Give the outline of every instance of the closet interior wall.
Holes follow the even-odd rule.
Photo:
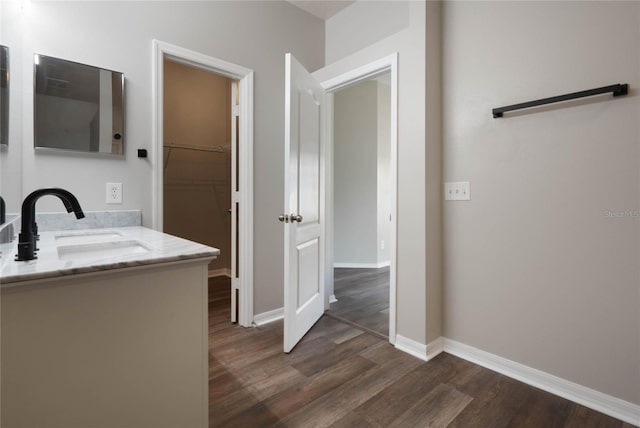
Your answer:
[[[215,247],[220,249],[221,255],[210,263],[209,270],[230,273],[231,263],[231,144],[231,79],[202,70],[174,62],[165,59],[164,69],[164,232]]]

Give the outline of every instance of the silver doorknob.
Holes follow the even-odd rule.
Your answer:
[[[289,216],[285,214],[283,214],[278,216],[278,220],[281,222],[288,223],[289,221]]]
[[[291,214],[290,217],[291,222],[296,222],[301,223],[303,219],[304,218],[300,215]]]

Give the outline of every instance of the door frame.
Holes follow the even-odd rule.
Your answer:
[[[329,311],[330,303],[335,302],[333,265],[334,261],[334,242],[333,235],[334,225],[333,212],[334,207],[333,176],[334,169],[333,164],[334,143],[333,132],[333,92],[355,84],[386,72],[391,72],[391,115],[390,132],[391,138],[390,171],[392,195],[391,202],[390,269],[389,310],[389,342],[395,345],[396,340],[397,304],[397,208],[398,186],[398,170],[397,166],[398,152],[398,53],[396,52],[379,59],[354,68],[344,73],[324,81],[320,83],[327,93],[327,99],[325,110],[325,129],[327,141],[325,151],[325,180],[324,193],[320,199],[325,201],[325,228],[324,232],[325,244],[325,309]]]
[[[152,164],[155,168],[152,185],[152,228],[163,232],[163,140],[164,58],[186,65],[228,77],[239,81],[240,100],[239,113],[240,118],[238,158],[239,170],[239,192],[232,191],[232,203],[238,202],[240,207],[238,226],[238,244],[240,249],[238,256],[239,324],[249,328],[253,322],[253,293],[254,289],[253,270],[253,137],[253,102],[254,98],[253,77],[253,70],[185,48],[153,39],[153,63],[152,84],[153,108]]]

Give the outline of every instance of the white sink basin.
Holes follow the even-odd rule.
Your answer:
[[[57,244],[71,244],[88,242],[107,241],[123,237],[120,232],[109,230],[98,230],[94,231],[72,232],[61,233],[55,236],[55,240]]]
[[[87,243],[83,244],[63,245],[57,247],[58,258],[61,260],[81,261],[96,260],[101,260],[107,258],[121,257],[136,254],[143,254],[151,250],[148,246],[137,240],[122,240],[118,241],[114,241]]]

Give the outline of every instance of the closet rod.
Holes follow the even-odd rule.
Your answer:
[[[211,186],[222,185],[226,186],[229,183],[228,180],[222,179],[204,179],[200,180],[196,179],[186,179],[180,180],[174,179],[172,180],[165,180],[164,184],[168,186]]]
[[[209,146],[200,146],[182,145],[170,143],[166,143],[168,144],[164,144],[164,147],[174,149],[172,148],[179,149],[191,150],[208,152],[225,153],[224,146],[217,146],[213,147]]]
[[[614,97],[625,95],[628,93],[628,84],[617,84],[608,86],[582,91],[567,94],[558,96],[541,99],[492,109],[493,118],[498,118],[503,117],[503,113],[505,112],[522,109],[570,100],[612,92]]]

